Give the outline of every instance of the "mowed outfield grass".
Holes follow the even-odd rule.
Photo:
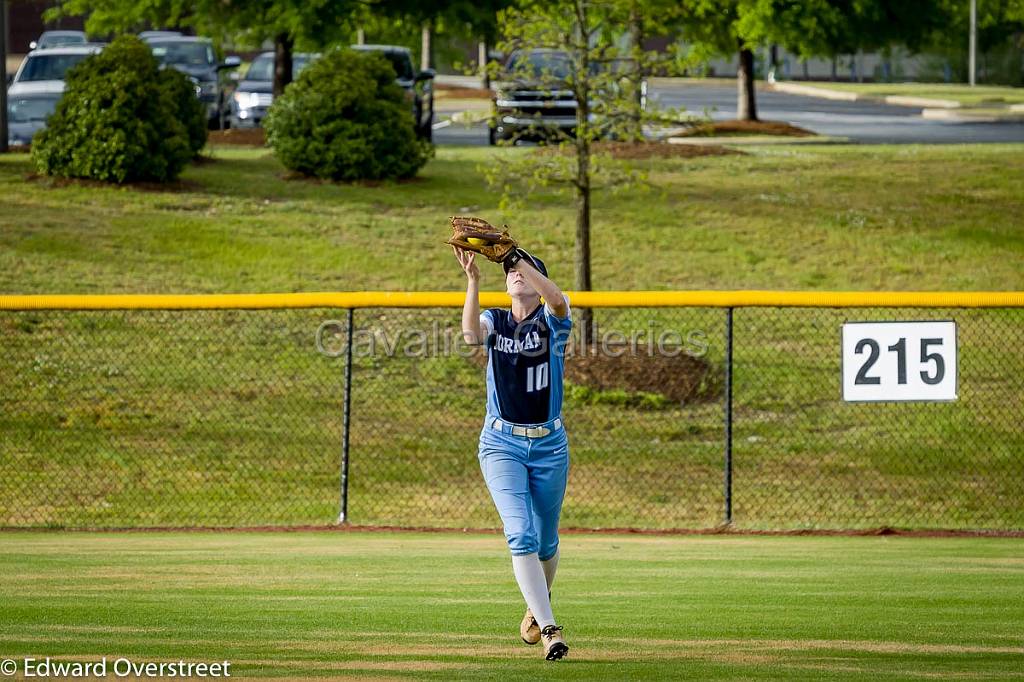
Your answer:
[[[135,661],[231,661],[232,677],[279,679],[700,679],[1021,679],[1024,675],[1024,557],[1019,539],[852,537],[700,537],[564,536],[554,607],[572,650],[558,663],[543,662],[539,649],[522,644],[517,633],[523,607],[500,535],[388,533],[189,533],[85,534],[16,532],[1,534],[0,653],[4,658],[51,657],[72,662],[125,656]]]

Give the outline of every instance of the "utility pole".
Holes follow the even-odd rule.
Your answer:
[[[973,88],[976,84],[976,61],[977,39],[977,0],[970,0],[970,26],[969,49],[969,85]]]
[[[0,80],[2,84],[0,88],[0,153],[8,152],[8,139],[9,135],[8,124],[7,79],[6,61],[7,55],[7,0],[0,0]]]
[[[486,39],[478,41],[478,62],[481,81],[481,87],[484,89],[490,89],[490,78],[488,70],[488,48]]]
[[[423,23],[421,30],[421,70],[425,70],[432,67],[432,28],[430,22],[427,21]]]

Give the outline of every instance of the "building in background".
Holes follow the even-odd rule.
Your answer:
[[[84,20],[80,17],[67,17],[51,22],[44,22],[43,13],[47,10],[58,5],[57,0],[19,0],[15,2],[7,2],[8,19],[7,24],[8,29],[7,44],[8,53],[14,55],[23,55],[30,50],[29,46],[30,42],[35,41],[44,30],[84,30]]]

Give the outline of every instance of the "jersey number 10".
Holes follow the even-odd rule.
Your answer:
[[[526,392],[540,391],[548,387],[549,383],[549,363],[545,362],[535,367],[526,367]]]

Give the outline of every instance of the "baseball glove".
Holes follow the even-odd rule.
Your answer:
[[[451,223],[454,235],[446,242],[457,248],[478,253],[495,263],[503,263],[516,248],[519,244],[509,235],[506,224],[503,231],[499,231],[483,219],[464,216],[451,216]]]

